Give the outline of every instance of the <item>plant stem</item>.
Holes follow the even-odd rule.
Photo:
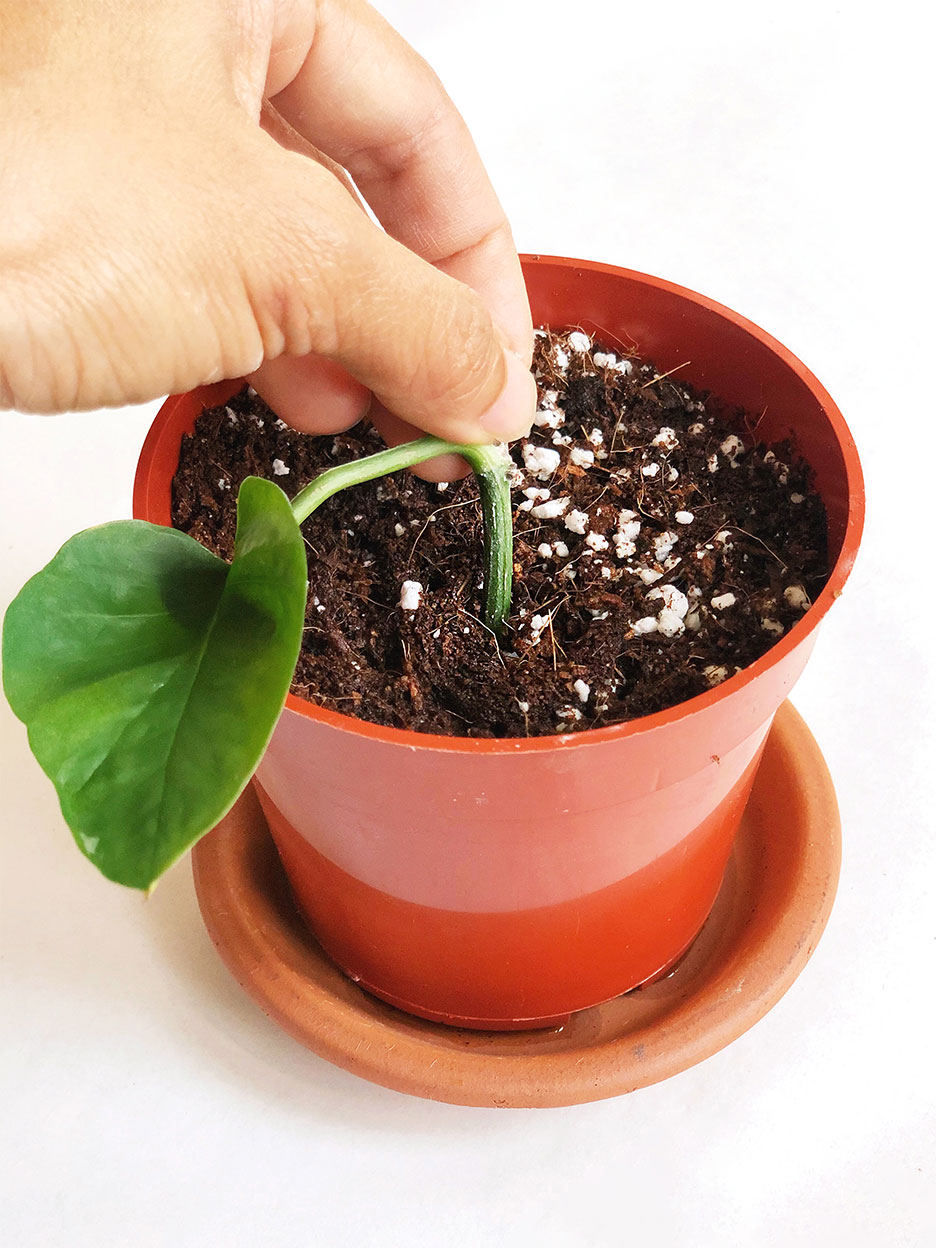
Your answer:
[[[296,521],[300,524],[326,500],[345,488],[410,467],[441,454],[457,454],[468,460],[477,478],[482,509],[484,541],[484,597],[483,616],[485,625],[499,636],[503,633],[510,607],[512,582],[513,534],[508,478],[509,458],[504,446],[454,444],[431,436],[427,436],[326,470],[306,486],[291,502]]]
[[[469,461],[478,483],[483,523],[484,603],[482,612],[484,624],[499,638],[504,634],[511,604],[513,569],[513,524],[508,476],[509,458],[504,445],[475,445],[460,448],[459,453]]]

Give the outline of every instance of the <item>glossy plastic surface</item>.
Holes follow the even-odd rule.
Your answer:
[[[676,708],[618,727],[554,738],[481,740],[436,737],[369,725],[290,697],[258,775],[267,816],[296,894],[316,934],[341,965],[378,995],[424,1016],[477,1027],[528,1028],[621,994],[669,965],[701,926],[714,900],[771,720],[802,670],[814,642],[816,626],[843,585],[855,558],[863,520],[863,487],[857,453],[843,420],[826,392],[799,361],[762,331],[723,307],[670,283],[606,265],[530,256],[524,265],[536,322],[580,326],[608,340],[633,344],[663,371],[684,363],[679,375],[761,415],[759,434],[769,441],[794,436],[826,501],[834,569],[830,582],[800,623],[760,660],[719,687]],[[160,523],[169,521],[169,488],[181,440],[205,404],[222,401],[238,384],[224,383],[168,400],[144,445],[135,490],[135,514]]]

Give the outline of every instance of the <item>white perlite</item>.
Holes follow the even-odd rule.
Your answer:
[[[603,445],[604,439],[602,432],[599,428],[593,428],[586,436],[588,442],[595,447],[599,447]]]
[[[573,331],[568,336],[567,341],[569,346],[578,353],[584,353],[590,350],[592,343],[590,337],[582,331]]]
[[[545,501],[550,498],[551,492],[548,488],[542,487],[527,487],[522,490],[525,497],[535,503]]]
[[[794,492],[790,494],[790,499],[792,503],[797,505],[805,501],[805,497],[801,494]]]
[[[596,366],[607,368],[614,367],[617,361],[615,355],[611,353],[596,352],[593,356],[593,361]]]
[[[272,467],[274,475],[281,476],[289,475],[290,471],[282,459],[274,459],[272,463]]]
[[[524,715],[528,714],[530,707],[530,702],[518,700],[517,704],[519,708]]]
[[[553,554],[552,547],[547,543],[541,543],[537,548],[537,552],[542,559],[551,558]]]
[[[556,429],[564,423],[565,418],[563,413],[555,409],[549,408],[540,408],[535,412],[534,419],[534,423],[539,427],[543,427],[552,429]]]
[[[570,462],[574,465],[583,468],[591,467],[594,463],[595,457],[593,451],[575,446],[573,446],[570,452]]]
[[[783,624],[776,620],[768,618],[762,618],[760,622],[762,629],[770,634],[779,636],[783,634],[785,630]]]
[[[405,526],[398,522],[394,526],[394,532],[397,537],[402,537],[406,531]]]
[[[591,689],[588,683],[581,679],[577,679],[573,684],[573,688],[582,703],[587,703],[591,693]]]
[[[554,345],[552,353],[554,363],[559,370],[564,373],[568,369],[570,358],[566,351],[557,343]]]
[[[625,537],[622,533],[618,532],[613,535],[613,539],[616,556],[621,559],[631,558],[636,552],[636,542]]]
[[[563,558],[569,556],[569,549],[565,542],[558,540],[553,543],[553,549],[558,557]]]
[[[657,618],[658,622],[658,630],[661,635],[668,637],[672,637],[682,633],[684,626],[683,621],[676,612],[665,606],[660,612]]]
[[[736,602],[736,597],[731,591],[723,594],[716,596],[711,599],[711,604],[714,609],[720,611],[732,607]]]
[[[644,567],[639,569],[637,574],[645,585],[650,585],[662,578],[664,572]]]
[[[744,454],[745,450],[743,442],[734,434],[729,434],[720,445],[720,450],[730,461],[734,461],[740,455]]]
[[[530,630],[531,634],[530,638],[531,644],[538,644],[543,631],[549,626],[550,620],[549,615],[535,614],[531,617],[530,624]]]
[[[661,586],[657,586],[648,593],[647,597],[648,601],[660,599],[664,603],[664,608],[674,612],[681,621],[685,618],[689,609],[688,597],[674,585],[668,584]]]
[[[719,471],[719,462],[717,454],[713,453],[707,458],[707,466],[709,473],[713,474]]]
[[[570,435],[563,434],[557,431],[553,434],[552,441],[555,446],[572,446],[572,439]]]
[[[811,604],[809,598],[803,587],[797,584],[789,586],[784,590],[784,598],[791,607],[806,611]]]
[[[641,527],[641,522],[637,517],[637,513],[627,509],[623,509],[619,512],[618,521],[618,532],[622,538],[630,541],[634,541],[640,533]]]
[[[631,624],[631,629],[635,635],[648,635],[656,632],[658,628],[658,622],[656,617],[648,616],[640,619]]]
[[[407,580],[402,583],[399,606],[406,611],[416,611],[419,607],[422,599],[423,587],[421,583],[417,581]]]
[[[667,557],[678,539],[678,535],[675,532],[667,530],[653,538],[653,545],[656,558],[658,562],[663,562]]]
[[[554,450],[529,443],[524,443],[523,448],[523,457],[526,470],[536,474],[541,480],[548,479],[558,468],[560,461],[559,452]]]
[[[720,684],[728,677],[728,671],[726,667],[718,665],[708,665],[703,669],[703,673],[710,687]]]
[[[222,477],[218,481],[218,488],[222,490],[230,490],[230,484],[228,480]]]
[[[660,466],[657,462],[652,462],[641,467],[641,474],[646,478],[654,478],[659,474]]]
[[[690,525],[694,520],[694,512],[682,510],[676,512],[674,516],[675,522],[682,525]]]
[[[564,523],[566,528],[572,532],[583,535],[588,531],[589,519],[589,514],[573,509],[565,518]]]
[[[570,497],[563,497],[555,499],[549,499],[532,508],[531,514],[534,518],[542,520],[555,519],[562,515],[570,503]]]
[[[601,534],[594,532],[589,532],[585,538],[585,544],[594,551],[603,551],[609,549],[609,543],[607,538]]]
[[[663,426],[652,440],[652,445],[663,447],[669,450],[675,449],[679,444],[674,428]]]

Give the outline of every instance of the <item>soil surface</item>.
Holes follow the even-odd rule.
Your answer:
[[[325,503],[302,527],[308,546],[310,590],[303,644],[292,692],[328,708],[381,724],[458,736],[534,736],[608,726],[672,706],[712,687],[757,659],[800,618],[828,577],[825,510],[792,446],[756,444],[756,416],[729,409],[671,376],[659,378],[651,365],[599,346],[582,334],[539,331],[534,365],[541,399],[532,436],[512,446],[515,578],[509,640],[499,645],[481,623],[481,519],[474,477],[441,487],[403,473],[345,491]],[[364,425],[339,436],[311,437],[290,429],[247,388],[226,405],[205,411],[184,443],[173,487],[173,524],[226,558],[233,548],[237,488],[251,474],[273,479],[291,496],[324,468],[380,449],[380,438]]]

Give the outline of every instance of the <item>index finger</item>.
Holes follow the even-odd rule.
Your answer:
[[[315,9],[314,30],[301,30],[306,6],[298,3],[276,37],[271,58],[271,88],[276,108],[301,135],[346,169],[388,233],[441,270],[474,288],[482,297],[511,348],[528,360],[532,353],[532,327],[525,288],[510,228],[466,125],[432,69],[372,7],[361,0],[323,0]],[[297,72],[293,54],[298,40],[311,41]],[[290,60],[288,82],[277,81],[277,64]]]

